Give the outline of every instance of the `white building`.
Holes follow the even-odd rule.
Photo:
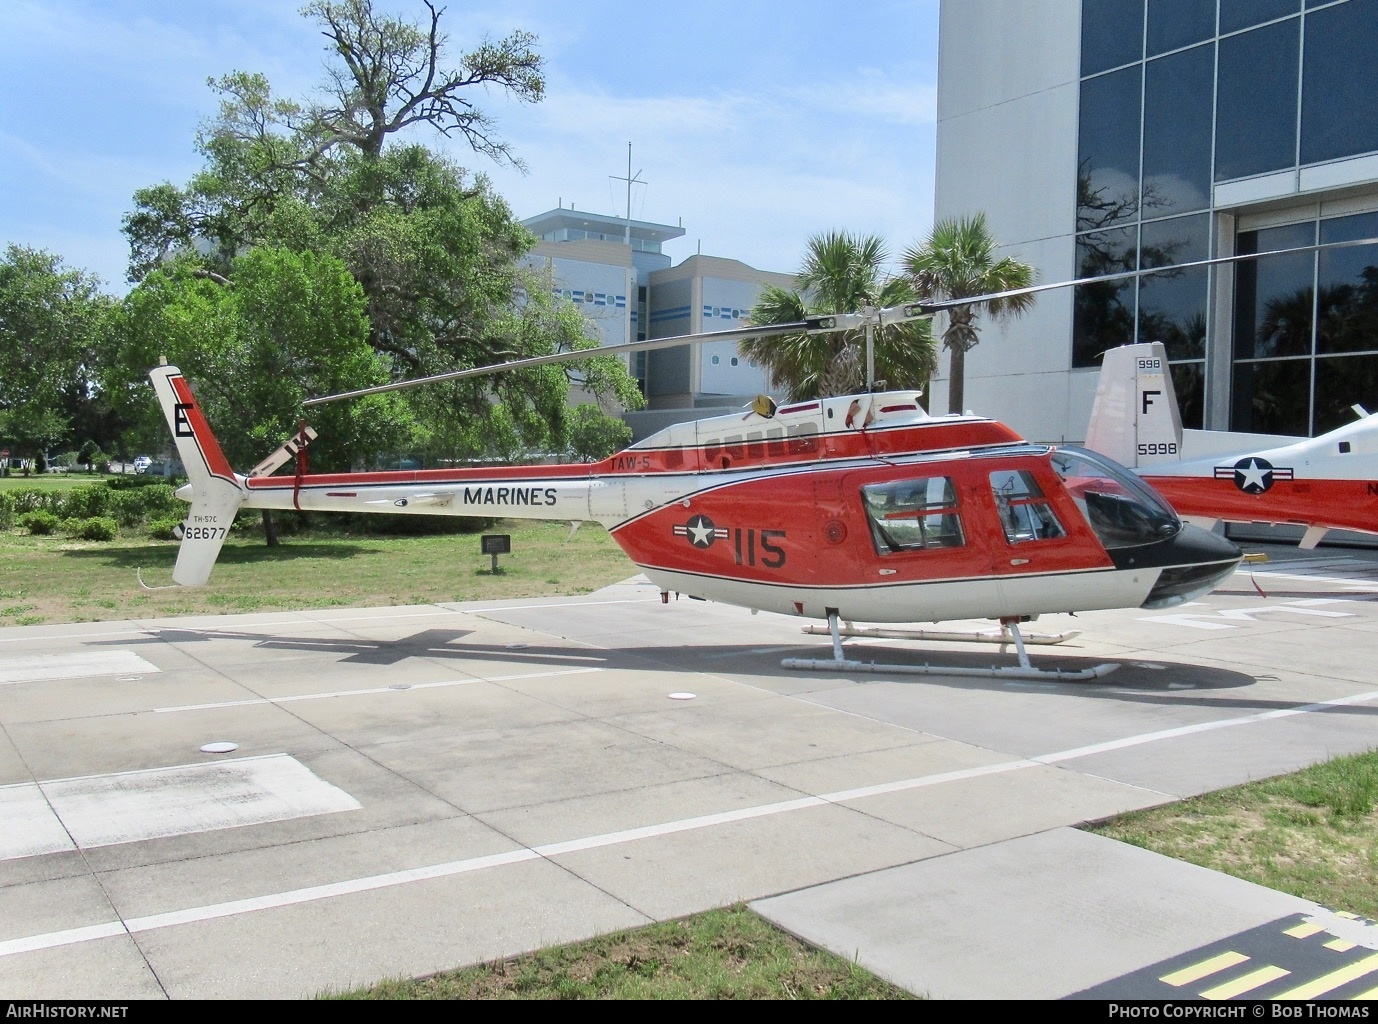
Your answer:
[[[1039,283],[1378,235],[1378,0],[942,0],[940,20],[936,218],[984,212],[1004,251],[1036,266]],[[981,342],[966,358],[966,405],[995,413],[1032,439],[1080,440],[1089,415],[1101,351],[1118,344],[1156,339],[1166,343],[1187,426],[1287,434],[1316,434],[1348,421],[1352,403],[1378,408],[1378,246],[1367,245],[1184,270],[1041,294],[1032,312],[1003,329],[985,323]],[[946,379],[933,381],[933,408],[946,408]]]
[[[765,283],[792,289],[794,276],[757,270],[735,260],[696,254],[674,267],[660,245],[686,232],[680,227],[558,208],[521,222],[541,240],[527,260],[550,271],[553,291],[579,304],[606,344],[740,328]],[[740,357],[735,341],[665,349],[629,356],[629,370],[637,377],[647,398],[647,409],[626,416],[638,440],[669,422],[696,417],[696,409],[744,404],[766,388],[764,372]]]

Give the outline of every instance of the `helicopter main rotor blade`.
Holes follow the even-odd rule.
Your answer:
[[[798,322],[757,326],[616,344],[581,350],[569,350],[407,380],[308,399],[301,404],[305,407],[446,380],[456,380],[563,362],[648,351],[711,341],[729,341],[804,332],[813,334],[862,329],[924,319],[952,308],[1037,294],[1063,288],[1122,280],[1277,256],[1378,244],[1378,236],[1212,258],[1067,280],[966,297],[911,302],[878,310],[871,308],[859,312],[810,316]]]
[[[305,407],[372,394],[403,389],[422,384],[487,375],[501,371],[522,369],[557,363],[654,350],[706,341],[726,341],[761,336],[817,330],[817,322],[827,318],[813,317],[803,321],[758,327],[730,329],[725,331],[651,339],[578,350],[564,350],[548,354],[448,372],[335,394],[306,399],[302,403]]]
[[[920,300],[919,304],[927,315],[962,306],[1040,293],[1046,291],[1082,285],[1129,279],[1181,270],[1239,262],[1269,257],[1378,244],[1378,236],[1360,239],[1315,244],[1254,253],[1238,254],[1180,263],[1030,286],[977,296],[928,301]]]

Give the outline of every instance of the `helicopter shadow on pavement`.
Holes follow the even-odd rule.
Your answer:
[[[841,685],[922,684],[956,690],[1003,693],[1030,692],[1158,706],[1229,708],[1253,712],[1294,709],[1306,703],[1246,696],[1242,691],[1260,681],[1248,673],[1213,666],[1149,660],[1142,657],[1098,658],[1042,653],[1030,655],[1034,667],[1072,672],[1106,662],[1118,666],[1114,672],[1088,681],[1010,679],[944,674],[944,668],[974,670],[1016,665],[1013,646],[992,645],[987,651],[920,650],[892,645],[845,645],[848,659],[887,665],[910,665],[928,670],[924,674],[856,673],[826,668],[811,672],[786,669],[779,662],[791,653],[830,657],[830,646],[805,643],[764,648],[745,644],[665,645],[607,648],[516,643],[486,643],[470,640],[475,630],[426,628],[391,640],[335,635],[283,635],[249,630],[156,628],[135,639],[89,641],[89,646],[164,644],[180,647],[215,641],[242,642],[261,650],[297,651],[338,657],[340,665],[396,666],[412,658],[544,666],[585,666],[613,670],[651,669],[689,674],[747,675],[739,681],[774,689],[788,679],[791,694]],[[1378,706],[1336,706],[1327,713],[1378,716]]]
[[[843,646],[848,659],[887,665],[909,665],[930,670],[916,675],[883,672],[851,673],[824,668],[814,672],[791,672],[774,663],[773,672],[794,677],[813,675],[833,683],[841,679],[862,686],[926,686],[986,693],[1034,693],[1145,705],[1238,710],[1249,713],[1284,711],[1310,706],[1308,701],[1282,700],[1250,695],[1248,689],[1275,678],[1215,666],[1156,660],[1139,655],[1120,657],[1081,657],[1062,654],[1030,654],[1033,667],[1071,673],[1100,664],[1117,665],[1116,670],[1099,678],[1083,681],[1050,678],[1035,680],[943,674],[943,668],[976,669],[1017,665],[1012,644],[1006,652],[929,651],[896,646],[868,644],[864,646]],[[1378,717],[1378,706],[1336,705],[1325,708],[1326,714]],[[830,655],[830,650],[807,648],[818,656]],[[752,670],[764,674],[772,671],[766,664]]]

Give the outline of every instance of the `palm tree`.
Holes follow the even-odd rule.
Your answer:
[[[868,305],[882,309],[915,299],[911,281],[903,277],[885,279],[881,270],[889,258],[881,238],[833,231],[810,238],[802,267],[796,278],[797,292],[767,285],[751,312],[747,323],[758,325],[799,322],[809,315],[858,312]],[[857,392],[864,386],[864,331],[814,335],[796,334],[746,339],[739,346],[745,358],[766,369],[771,387],[786,390],[789,401]],[[912,321],[906,324],[886,325],[876,332],[874,352],[876,373],[894,388],[924,388],[936,367],[936,355],[927,321]]]
[[[970,217],[943,220],[935,224],[926,242],[905,252],[904,262],[917,294],[931,300],[960,299],[1025,288],[1033,284],[1034,270],[1029,265],[1010,258],[996,259],[997,243],[989,232],[983,212]],[[1033,306],[1034,295],[1026,294],[982,301],[947,310],[949,324],[942,336],[943,346],[951,351],[948,412],[959,413],[964,409],[964,365],[966,353],[980,341],[974,320],[981,311],[997,321],[1020,315]]]

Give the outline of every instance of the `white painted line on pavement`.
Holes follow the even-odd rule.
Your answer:
[[[29,784],[0,786],[0,821],[4,821],[4,829],[0,833],[0,860],[13,859],[74,850],[75,846],[67,832],[37,785]]]
[[[353,690],[321,692],[315,693],[166,707],[152,709],[153,713],[171,713],[261,705],[276,705],[299,701],[384,694],[401,694],[417,690],[454,687],[480,683],[501,683],[506,681],[565,676],[606,671],[602,666],[485,677],[476,677]]]
[[[915,789],[938,784],[1042,766],[1180,736],[1326,710],[1378,699],[1378,690],[1344,698],[1139,735],[1040,756],[773,803],[506,852],[270,894],[242,900],[191,908],[125,921],[122,927],[132,933],[171,925],[192,924],[240,914],[304,903],[346,894],[396,886],[422,880],[450,877],[468,872],[600,848],[734,822]],[[0,941],[0,957],[75,943],[122,933],[120,922],[102,924]]]
[[[0,684],[82,678],[111,675],[146,674],[159,672],[158,668],[131,651],[111,650],[92,652],[81,652],[8,658],[0,668]]]
[[[289,754],[272,755],[26,784],[0,789],[0,807],[19,811],[0,833],[0,861],[33,855],[33,851],[55,852],[56,830],[63,834],[57,849],[90,848],[358,809],[362,806],[348,794],[321,779]]]

